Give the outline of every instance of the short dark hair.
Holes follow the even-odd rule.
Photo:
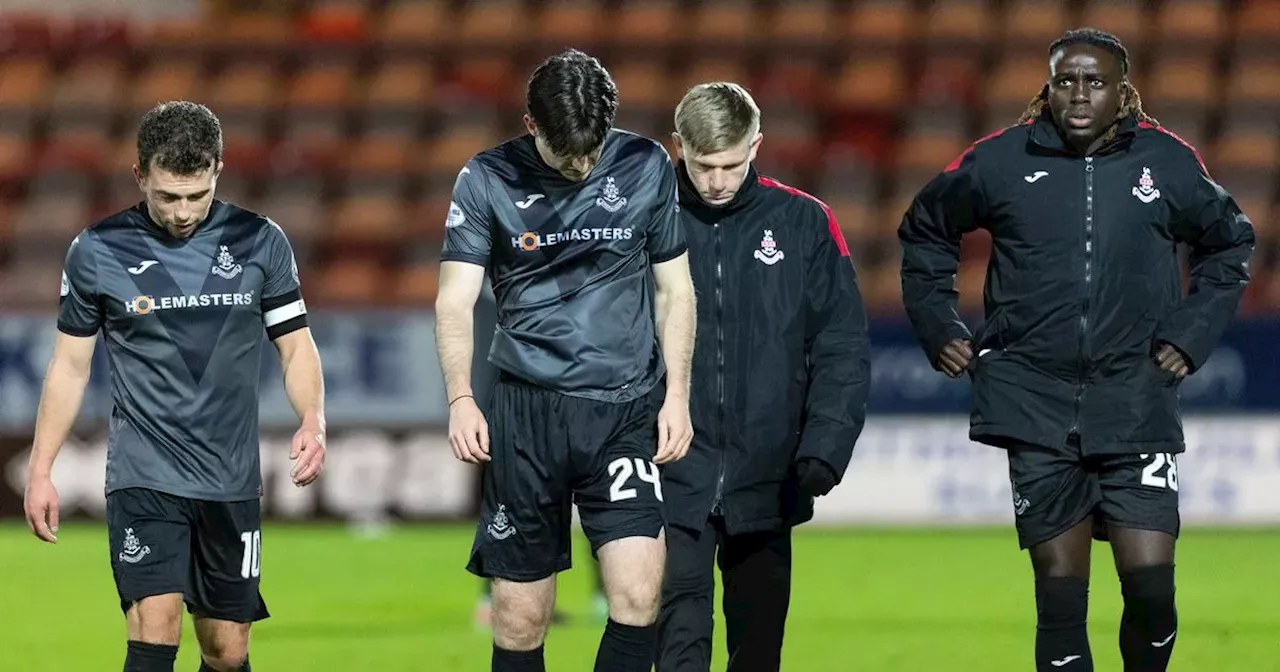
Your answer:
[[[567,158],[588,155],[602,144],[613,125],[618,105],[618,90],[609,73],[597,59],[574,48],[546,59],[535,71],[529,80],[526,96],[527,110],[547,145],[556,155]]]
[[[193,176],[218,164],[223,154],[223,138],[220,122],[214,113],[204,105],[187,101],[172,101],[159,104],[144,115],[140,122],[137,137],[138,166],[144,175],[154,166],[179,176]]]

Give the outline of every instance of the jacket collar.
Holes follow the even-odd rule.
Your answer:
[[[722,205],[711,205],[701,198],[689,177],[685,161],[681,158],[676,165],[679,203],[681,208],[689,211],[700,219],[717,219],[747,207],[754,201],[760,190],[759,177],[754,164],[750,164],[741,186],[731,201]]]
[[[1042,148],[1057,152],[1071,154],[1075,153],[1066,143],[1053,120],[1050,110],[1046,107],[1043,113],[1037,118],[1030,122],[1029,141]],[[1132,114],[1120,120],[1114,137],[1107,143],[1098,149],[1096,153],[1100,154],[1117,150],[1127,145],[1133,138],[1139,128],[1138,121]]]

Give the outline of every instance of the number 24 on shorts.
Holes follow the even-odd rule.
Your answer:
[[[1173,454],[1165,453],[1157,453],[1153,454],[1139,454],[1141,459],[1155,458],[1142,470],[1141,485],[1163,488],[1167,488],[1173,491],[1178,491],[1177,465]],[[1167,469],[1163,477],[1157,475],[1160,469],[1167,464]]]
[[[624,487],[634,474],[642,482],[652,484],[657,501],[663,501],[663,497],[659,475],[658,467],[650,461],[639,458],[622,457],[614,460],[608,464],[608,473],[614,478],[609,491],[610,501],[614,502],[631,499],[638,496],[636,488],[628,488]]]

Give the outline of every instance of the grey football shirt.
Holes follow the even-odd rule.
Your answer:
[[[258,422],[260,365],[265,334],[272,339],[306,326],[307,320],[291,246],[282,230],[269,219],[221,201],[214,201],[207,219],[190,239],[178,240],[151,223],[144,204],[116,214],[86,229],[72,242],[64,267],[58,326],[66,334],[84,337],[102,333],[110,365],[113,402],[109,425],[106,492],[140,486],[192,499],[231,501],[254,499],[261,495]]]
[[[679,257],[687,249],[679,219],[675,174],[665,149],[657,141],[615,129],[607,137],[598,163],[584,182],[569,181],[541,160],[531,135],[521,136],[471,158],[456,179],[441,259],[487,266],[497,304],[497,324],[488,358],[500,369],[527,381],[569,395],[620,403],[646,394],[665,373],[653,317],[654,288],[650,266]]]

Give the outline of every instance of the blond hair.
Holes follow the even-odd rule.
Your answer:
[[[727,150],[756,135],[760,127],[760,111],[752,97],[743,86],[729,82],[712,82],[697,85],[688,91],[675,109],[675,126],[686,148],[696,154],[712,154]]]

